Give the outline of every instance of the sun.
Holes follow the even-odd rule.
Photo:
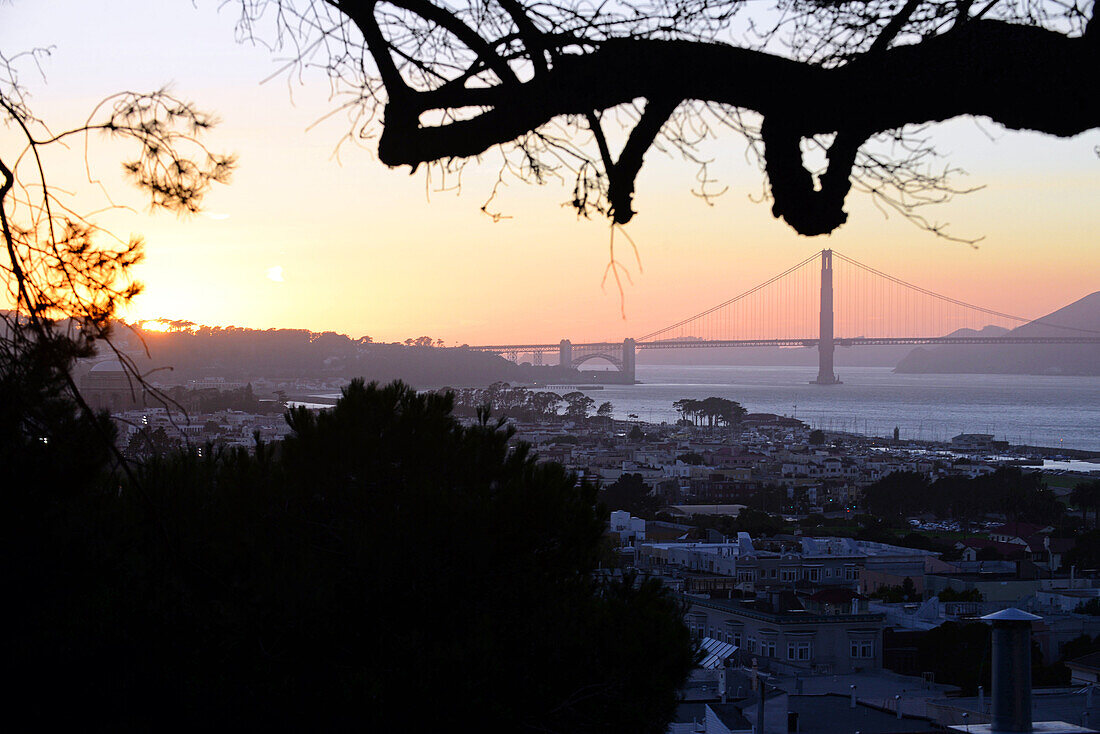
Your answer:
[[[158,319],[141,321],[139,325],[141,330],[151,332],[166,332],[172,329],[171,323]]]

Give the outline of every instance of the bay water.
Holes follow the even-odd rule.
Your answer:
[[[809,384],[817,370],[803,367],[637,365],[637,386],[607,385],[587,393],[598,404],[611,401],[615,418],[627,419],[632,415],[647,423],[674,422],[680,417],[671,404],[682,398],[701,399],[712,395],[737,401],[750,412],[771,413],[796,417],[814,427],[877,436],[891,436],[896,425],[902,439],[947,440],[960,433],[988,433],[1009,443],[1100,452],[1100,376],[956,375],[896,374],[888,367],[849,367],[841,373],[842,385],[822,386]]]

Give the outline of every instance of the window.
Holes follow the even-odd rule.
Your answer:
[[[744,582],[745,580],[750,582],[755,580],[756,574],[754,570],[739,570],[737,575],[738,581]]]
[[[798,568],[785,568],[780,570],[780,581],[789,582],[793,582],[797,580],[798,576]]]
[[[761,642],[761,654],[765,657],[776,657],[776,642],[773,640],[766,640]]]
[[[874,657],[874,645],[872,640],[853,640],[851,643],[851,658],[869,659]]]
[[[787,646],[787,660],[807,661],[812,658],[812,641],[798,641],[796,642],[789,642]]]
[[[858,576],[858,569],[854,566],[845,567],[845,574],[844,578],[847,580],[855,580]]]
[[[809,568],[805,570],[806,578],[811,581],[820,581],[820,576],[821,568]]]
[[[747,637],[747,647],[750,654],[754,654],[757,653],[757,640],[753,637]]]
[[[828,578],[832,576],[832,569],[830,568],[826,568],[824,572],[825,577]]]
[[[741,645],[741,632],[733,632],[731,635],[731,643],[739,648]]]

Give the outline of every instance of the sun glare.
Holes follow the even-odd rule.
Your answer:
[[[159,319],[140,321],[140,327],[143,331],[160,332],[166,332],[172,329],[172,325],[168,322]]]

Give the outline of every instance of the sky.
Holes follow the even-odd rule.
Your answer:
[[[615,340],[647,333],[730,298],[826,247],[921,286],[1003,312],[1034,318],[1100,289],[1100,161],[1096,131],[1067,140],[1002,130],[988,121],[954,120],[930,131],[946,162],[969,172],[959,183],[982,188],[926,213],[961,236],[984,238],[977,248],[937,238],[894,214],[887,217],[862,196],[848,197],[849,223],[828,237],[800,237],[759,202],[765,180],[746,159],[744,141],[732,135],[708,142],[701,152],[714,160],[709,169],[729,190],[709,205],[691,193],[699,169],[690,163],[651,151],[637,185],[635,220],[626,229],[637,245],[642,269],[620,236],[616,252],[631,274],[621,296],[612,282],[600,287],[609,255],[609,229],[605,222],[580,220],[568,206],[573,181],[537,186],[513,182],[495,200],[507,219],[495,222],[479,210],[497,177],[491,154],[465,172],[460,191],[438,191],[440,181],[381,165],[367,147],[335,147],[348,128],[344,116],[324,117],[337,106],[321,73],[271,77],[282,64],[270,49],[235,41],[236,9],[231,1],[16,0],[0,4],[0,47],[6,55],[33,47],[51,47],[40,73],[26,66],[21,74],[35,112],[57,130],[81,123],[99,100],[121,90],[171,89],[222,119],[205,141],[213,150],[236,153],[240,162],[231,184],[211,191],[202,214],[187,218],[149,211],[140,194],[124,183],[118,163],[130,149],[93,137],[89,158],[114,201],[131,207],[103,213],[97,221],[118,235],[140,234],[147,241],[147,257],[135,273],[146,289],[126,315],[130,319],[185,319],[204,324],[332,330],[385,342],[426,335],[454,344]],[[104,204],[97,191],[86,185],[78,146],[47,162],[79,208],[88,212]],[[11,132],[0,130],[2,149],[12,146]]]

